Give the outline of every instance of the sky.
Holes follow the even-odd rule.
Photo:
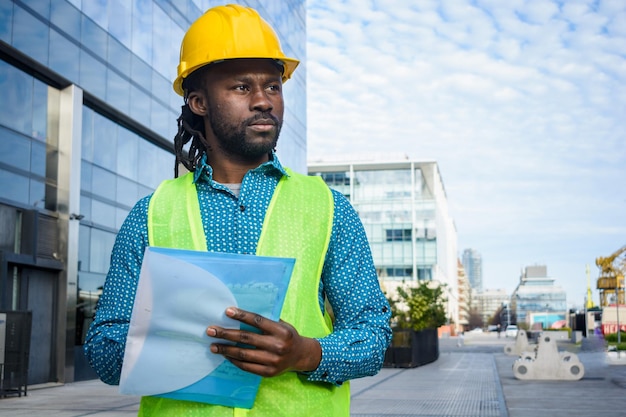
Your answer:
[[[567,291],[568,307],[583,307],[588,285],[587,264],[595,304],[599,302],[595,285],[599,270],[595,264],[596,257],[609,255],[626,244],[626,3],[622,0],[595,1],[583,0],[552,1],[494,0],[411,1],[407,0],[307,0],[307,160],[349,158],[406,156],[413,160],[438,162],[452,217],[457,228],[459,258],[464,248],[473,248],[483,256],[483,288],[514,290],[525,265],[546,265],[550,277]]]

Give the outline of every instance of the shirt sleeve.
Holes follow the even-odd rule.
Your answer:
[[[111,256],[111,265],[105,283],[102,295],[99,299],[94,320],[89,328],[84,347],[85,354],[90,364],[103,382],[113,385],[119,384],[126,339],[129,327],[136,290],[145,249],[148,245],[147,228],[147,213],[149,197],[145,197],[136,204],[127,217],[119,231],[115,241]]]
[[[384,359],[384,355],[391,339],[390,317],[391,311],[388,301],[380,288],[369,245],[363,226],[355,210],[343,195],[333,189],[335,208],[331,237],[322,274],[322,284],[335,318],[333,332],[328,336],[318,339],[322,349],[322,359],[317,369],[308,375],[310,381],[323,381],[338,385],[347,380],[374,375],[380,370]]]

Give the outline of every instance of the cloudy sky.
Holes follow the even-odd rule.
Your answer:
[[[587,288],[586,264],[589,268],[595,303],[599,303],[594,283],[598,273],[594,258],[609,255],[626,243],[626,3],[622,0],[569,0],[565,1],[483,0],[419,1],[397,0],[307,0],[308,160],[334,155],[381,154],[407,155],[410,159],[438,161],[458,235],[459,254],[468,246],[481,252],[484,287],[514,290],[524,265],[545,264],[557,284],[567,289],[569,305],[582,306]]]

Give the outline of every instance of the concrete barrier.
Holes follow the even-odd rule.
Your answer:
[[[526,331],[522,329],[518,330],[515,342],[505,344],[504,349],[504,354],[511,356],[518,356],[522,355],[525,351],[530,350],[534,347],[529,344],[529,343]]]
[[[576,354],[568,352],[559,352],[557,346],[556,340],[547,332],[539,337],[537,346],[534,351],[525,352],[519,359],[514,362],[513,367],[514,376],[518,379],[523,380],[580,380],[584,374],[584,365],[581,363]]]

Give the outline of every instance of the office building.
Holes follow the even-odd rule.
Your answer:
[[[481,255],[477,250],[469,248],[464,250],[462,256],[462,262],[465,269],[466,274],[470,283],[471,288],[479,292],[483,290],[482,273],[482,259]]]
[[[201,0],[171,1],[3,0],[0,4],[0,199],[0,311],[32,311],[32,331],[30,350],[28,384],[64,382],[93,377],[81,351],[83,340],[108,269],[112,244],[124,218],[137,200],[151,192],[162,179],[174,177],[173,140],[183,99],[175,94],[170,83],[175,79],[181,40],[186,30],[205,10],[222,2]],[[276,29],[286,55],[301,59],[302,63],[284,89],[286,112],[278,152],[282,162],[297,171],[306,172],[306,9],[304,0],[271,1],[250,0],[237,2],[255,8]]]
[[[472,305],[475,310],[481,316],[483,327],[499,320],[499,318],[496,318],[496,314],[504,305],[508,303],[510,296],[505,289],[484,289],[486,290],[478,291],[472,290]]]
[[[320,175],[331,188],[338,190],[350,200],[362,221],[369,240],[376,269],[383,290],[392,296],[399,285],[415,283],[423,280],[446,284],[447,310],[449,316],[454,323],[459,323],[458,271],[457,264],[457,235],[454,223],[448,212],[447,198],[437,163],[407,160],[379,161],[373,159],[353,162],[348,161],[338,162],[310,161],[308,167],[309,175]]]
[[[530,327],[548,328],[557,322],[566,319],[567,313],[566,293],[562,287],[555,285],[555,279],[548,276],[547,271],[547,266],[543,265],[526,266],[520,276],[520,280],[513,294],[511,301],[512,309],[515,310],[518,324],[524,323]]]

